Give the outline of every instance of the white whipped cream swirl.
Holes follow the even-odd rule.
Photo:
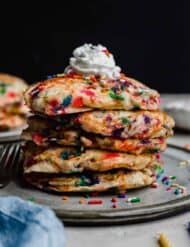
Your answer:
[[[112,54],[108,52],[107,48],[99,44],[99,45],[95,46],[91,44],[84,44],[84,45],[77,48],[73,51],[73,57],[70,58],[70,65],[65,69],[65,73],[69,73],[70,71],[74,71],[81,74],[88,75],[92,74],[109,78],[110,79],[116,79],[120,77],[120,71],[121,71],[120,67],[116,66],[114,58]]]

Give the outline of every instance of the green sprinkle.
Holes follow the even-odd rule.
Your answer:
[[[128,198],[126,202],[136,203],[141,201],[139,197],[131,197],[133,198]]]
[[[120,86],[120,87],[123,92],[125,90],[125,86],[123,85]]]
[[[134,105],[134,109],[138,109],[136,110],[141,109],[141,106],[139,104],[135,103]]]
[[[170,179],[175,180],[176,178],[176,176],[169,176]]]
[[[69,106],[71,103],[72,99],[72,95],[69,95],[63,99],[62,105],[64,108]]]
[[[1,82],[0,85],[0,94],[2,95],[6,93],[7,88],[7,84],[3,82]]]
[[[121,95],[116,94],[112,89],[109,93],[109,95],[112,99],[119,100],[124,100],[125,98]]]
[[[89,182],[88,182],[86,177],[84,175],[80,177],[79,181],[76,182],[76,186],[85,186],[89,185]]]
[[[91,197],[90,196],[89,193],[85,193],[84,197],[87,198]]]
[[[160,172],[162,170],[162,166],[159,164],[155,164],[154,166],[154,170]]]
[[[123,124],[129,124],[129,120],[125,117],[122,117],[121,119]]]

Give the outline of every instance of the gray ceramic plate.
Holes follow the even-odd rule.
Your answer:
[[[158,188],[148,188],[137,190],[127,192],[127,197],[131,197],[136,196],[141,198],[141,203],[127,203],[125,199],[118,199],[117,208],[112,208],[111,198],[116,195],[106,194],[93,198],[85,199],[86,203],[90,199],[102,199],[104,204],[98,205],[79,204],[79,200],[84,197],[80,196],[69,195],[69,200],[65,201],[62,200],[63,196],[50,194],[39,191],[33,188],[24,188],[16,182],[12,182],[5,188],[0,190],[0,196],[13,195],[28,199],[32,198],[37,202],[41,204],[50,206],[65,223],[80,225],[91,225],[112,224],[129,223],[154,219],[174,214],[190,209],[190,166],[180,167],[178,165],[180,161],[190,159],[190,154],[174,148],[168,148],[166,152],[162,155],[165,165],[165,172],[161,178],[165,176],[175,175],[177,178],[175,182],[186,187],[186,194],[176,196],[174,193],[174,187],[171,191],[166,191],[167,186],[162,183],[160,178]]]
[[[18,128],[11,130],[0,132],[0,143],[3,142],[3,143],[5,142],[16,141],[20,140],[22,131],[28,126],[26,125],[22,126],[24,127]]]

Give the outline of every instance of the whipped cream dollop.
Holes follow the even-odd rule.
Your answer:
[[[116,66],[115,61],[113,56],[107,49],[107,48],[101,45],[100,44],[96,46],[91,44],[84,44],[84,45],[77,48],[73,51],[73,57],[70,58],[70,65],[65,69],[65,73],[69,73],[70,71],[74,71],[80,74],[88,75],[92,74],[109,78],[110,79],[116,79],[120,77],[120,71],[121,71],[120,67]]]

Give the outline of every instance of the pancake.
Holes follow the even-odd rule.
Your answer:
[[[87,148],[94,148],[106,150],[110,150],[129,153],[135,154],[148,153],[161,152],[166,149],[166,140],[163,138],[158,138],[141,140],[135,139],[123,139],[108,137],[104,137],[99,135],[95,135],[82,132],[75,130],[66,130],[62,132],[60,131],[55,134],[55,136],[53,132],[52,135],[48,135],[48,137],[39,131],[37,132],[31,132],[25,129],[22,135],[22,139],[26,141],[33,141],[37,145],[48,147],[52,144],[57,144],[61,146],[83,146]]]
[[[122,170],[111,172],[103,173],[87,174],[75,175],[63,176],[65,175],[57,176],[59,175],[47,176],[49,175],[42,176],[39,174],[25,174],[25,180],[29,183],[40,189],[57,192],[88,192],[97,191],[101,192],[116,188],[123,190],[141,188],[149,185],[154,182],[154,178],[150,169],[146,169],[142,171],[126,171]]]
[[[28,119],[28,128],[23,131],[22,135],[22,139],[26,141],[33,141],[36,145],[43,146],[47,147],[53,144],[57,144],[63,146],[83,146],[89,148],[93,148],[106,150],[110,150],[129,153],[136,154],[154,152],[160,152],[165,150],[166,146],[166,140],[162,137],[158,138],[141,140],[137,139],[122,139],[111,137],[107,137],[90,133],[77,129],[68,129],[63,126],[55,121],[47,119],[40,117],[33,116]]]
[[[163,129],[170,130],[174,127],[174,120],[170,116],[163,112],[159,111],[125,111],[92,111],[90,112],[82,113],[75,117],[74,122],[80,126],[84,131],[102,135],[105,136],[110,136],[118,138],[132,138],[143,139],[161,137],[167,135]]]
[[[158,109],[160,101],[160,96],[157,91],[151,89],[136,80],[122,75],[118,80],[111,80],[95,77],[94,75],[86,77],[79,75],[62,74],[61,77],[57,77],[46,80],[33,85],[25,92],[25,97],[27,105],[35,112],[43,113],[45,115],[54,116],[87,111],[96,108],[96,109],[113,110],[117,109],[124,110],[142,109],[149,110],[154,110]]]
[[[27,85],[25,81],[18,77],[7,74],[0,73],[0,109],[1,109],[5,110],[5,106],[9,111],[10,114],[10,109],[11,109],[10,105],[17,106],[19,106],[23,104],[23,92],[27,87]]]
[[[0,113],[0,131],[5,131],[17,128],[23,127],[26,123],[26,119],[22,116],[16,115],[12,115],[4,114]]]
[[[48,173],[73,173],[86,171],[106,171],[114,169],[123,168],[134,170],[139,170],[155,165],[158,161],[157,155],[153,154],[146,154],[136,155],[116,152],[112,152],[94,149],[80,150],[76,148],[68,147],[53,147],[45,148],[39,147],[31,143],[27,143],[24,152],[25,159],[24,164],[24,172],[27,173],[35,172]]]

